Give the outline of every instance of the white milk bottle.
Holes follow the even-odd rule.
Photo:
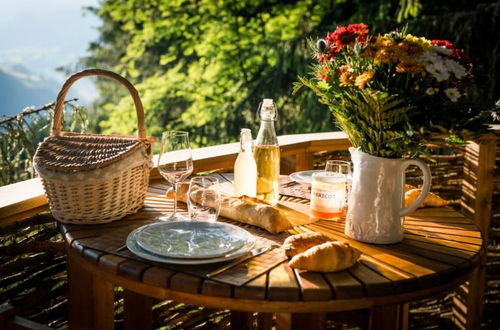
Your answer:
[[[240,151],[237,157],[234,167],[234,181],[235,195],[240,196],[244,195],[252,197],[256,197],[257,173],[257,168],[252,149],[253,145],[251,130],[243,127],[240,134]]]

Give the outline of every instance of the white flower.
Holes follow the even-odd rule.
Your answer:
[[[443,46],[439,46],[433,45],[431,46],[431,50],[432,50],[437,53],[442,54],[447,56],[452,54],[452,51]]]
[[[455,101],[456,103],[461,96],[461,95],[457,88],[446,88],[444,92],[451,101],[455,103]]]
[[[445,64],[448,70],[454,74],[456,78],[461,79],[466,76],[466,71],[465,67],[464,67],[457,62],[451,59],[447,59],[445,62]]]
[[[417,62],[424,64],[425,70],[439,82],[449,79],[450,73],[446,64],[443,58],[433,51],[427,51],[417,59]]]
[[[432,64],[429,64],[425,66],[426,71],[429,73],[439,82],[449,79],[450,75],[445,66],[441,63],[436,63]]]
[[[425,92],[426,92],[427,95],[432,95],[436,94],[439,90],[438,88],[428,87],[430,88],[427,88]]]

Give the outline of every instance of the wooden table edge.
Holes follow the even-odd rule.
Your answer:
[[[322,301],[276,301],[243,299],[215,296],[209,296],[198,293],[194,294],[153,286],[134,280],[128,279],[118,274],[105,271],[73,250],[68,248],[68,257],[79,264],[90,273],[105,280],[139,294],[162,300],[172,300],[182,303],[210,308],[223,309],[228,309],[240,311],[276,313],[300,313],[323,312],[337,312],[367,308],[378,306],[400,304],[425,298],[454,289],[468,280],[479,266],[479,264],[472,267],[461,276],[451,281],[429,288],[422,289],[406,293],[394,294],[378,297],[367,297],[355,299],[349,299]]]

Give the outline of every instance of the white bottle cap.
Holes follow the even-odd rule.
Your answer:
[[[273,101],[273,99],[263,99],[263,101],[261,105],[260,114],[262,119],[267,120],[275,120],[277,116],[277,110],[275,105]]]
[[[240,137],[240,143],[243,151],[244,150],[248,150],[249,149],[251,151],[253,144],[252,134],[250,129],[246,128],[242,128],[241,130]]]

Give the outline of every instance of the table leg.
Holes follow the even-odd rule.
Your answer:
[[[247,312],[235,311],[231,311],[230,318],[230,324],[231,324],[230,328],[236,330],[243,329],[241,330],[248,329],[253,329],[253,313]]]
[[[68,251],[67,261],[68,291],[69,322],[69,326],[72,330],[87,329],[93,329],[93,285],[93,275],[81,266],[70,251]]]
[[[73,252],[69,251],[67,256],[68,280],[69,325],[71,329],[93,329],[106,330],[114,329],[114,288],[113,284],[95,276],[80,264],[81,260]]]
[[[273,325],[273,313],[258,313],[257,318],[257,330],[271,330]]]
[[[94,329],[105,330],[110,330],[114,329],[114,301],[115,303],[114,285],[110,282],[106,281],[101,278],[94,277],[93,278],[93,294],[94,302],[93,300],[94,320]]]
[[[399,305],[374,306],[371,310],[369,328],[373,330],[381,329],[388,330],[394,329],[395,330],[406,330],[408,327],[408,318],[409,304],[402,304]]]
[[[285,313],[276,313],[276,330],[294,330],[313,329],[322,330],[326,329],[326,313],[295,313],[291,314]]]
[[[123,292],[124,306],[124,330],[141,329],[152,329],[152,306],[153,298],[145,296],[126,289],[125,288]]]

